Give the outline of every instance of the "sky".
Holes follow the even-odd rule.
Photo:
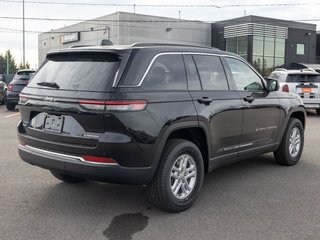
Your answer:
[[[53,29],[57,29],[80,22],[74,19],[85,20],[89,20],[119,11],[128,12],[134,12],[134,3],[136,13],[176,18],[179,18],[179,11],[182,19],[193,20],[198,20],[208,22],[214,22],[239,17],[246,15],[254,15],[317,24],[317,29],[320,30],[320,0],[219,0],[160,0],[148,0],[60,0],[25,0],[25,46],[26,51],[25,58],[32,68],[36,69],[38,66],[38,34],[49,31]],[[22,62],[23,48],[23,33],[22,35],[23,23],[22,19],[23,13],[23,5],[22,0],[0,0],[0,54],[4,55],[7,50],[10,50],[18,64]],[[142,6],[144,5],[154,5],[152,6]]]

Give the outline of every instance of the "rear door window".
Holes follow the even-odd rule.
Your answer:
[[[60,90],[88,91],[104,92],[112,89],[112,86],[121,61],[121,56],[111,53],[101,53],[93,52],[91,53],[67,53],[49,56],[45,63],[33,78],[28,87],[46,88],[41,83],[45,82],[56,83]]]
[[[142,88],[148,90],[187,90],[186,81],[185,69],[182,56],[181,54],[164,54],[156,57],[151,66],[149,70],[143,80]]]

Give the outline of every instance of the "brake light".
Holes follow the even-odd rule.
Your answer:
[[[7,88],[9,91],[13,91],[13,85],[11,84],[10,83],[7,87]]]
[[[105,157],[100,157],[87,155],[83,155],[80,157],[82,157],[84,161],[95,163],[105,164],[114,165],[118,165],[116,161],[114,159]]]
[[[282,91],[285,92],[289,92],[289,88],[287,84],[285,84],[284,86],[283,84]]]
[[[127,101],[107,101],[105,102],[101,101],[81,100],[80,99],[79,103],[83,108],[91,110],[97,110],[104,111],[102,110],[111,111],[141,111],[145,109],[147,105],[147,101],[143,100]]]
[[[21,104],[26,103],[28,100],[29,99],[28,96],[21,94],[19,96],[19,100]]]

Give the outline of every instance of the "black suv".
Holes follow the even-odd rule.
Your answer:
[[[279,87],[277,80],[264,80],[245,60],[234,54],[211,48],[163,44],[146,44],[128,46],[86,47],[68,49],[50,53],[27,87],[21,92],[19,106],[22,119],[18,125],[19,147],[20,157],[26,162],[50,170],[55,177],[63,181],[74,183],[88,179],[106,182],[146,185],[149,198],[155,206],[173,212],[183,211],[191,206],[198,196],[202,185],[204,174],[220,166],[240,160],[266,153],[273,152],[277,162],[284,165],[294,165],[299,161],[303,148],[306,117],[305,109],[299,97],[276,91]]]
[[[8,85],[4,95],[4,101],[8,110],[14,110],[19,100],[19,95],[22,90],[28,83],[30,79],[30,78],[35,71],[34,70],[26,69],[22,69],[24,70],[19,70],[15,75],[12,81]]]

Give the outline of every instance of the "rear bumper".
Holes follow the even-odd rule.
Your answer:
[[[18,150],[19,150],[19,154],[22,160],[30,164],[38,166],[45,169],[52,170],[62,173],[81,178],[105,182],[139,185],[148,184],[152,179],[154,171],[150,168],[145,168],[123,167],[116,164],[101,164],[84,162],[79,156],[63,154],[37,148],[26,145],[19,145]]]
[[[319,109],[320,107],[320,98],[312,98],[308,99],[303,99],[303,103],[304,103],[306,109]]]

